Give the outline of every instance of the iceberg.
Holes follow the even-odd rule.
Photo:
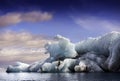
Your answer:
[[[54,60],[69,58],[73,58],[77,56],[77,53],[75,49],[75,45],[72,43],[71,43],[69,39],[59,35],[57,35],[57,37],[56,35],[54,39],[55,39],[58,41],[53,43],[50,42],[45,45],[46,53],[49,53],[50,55],[51,62],[52,61],[56,61]]]
[[[16,62],[15,65],[11,66],[13,65],[9,65],[6,72],[10,73],[11,72],[28,72],[29,70],[28,71],[29,64],[24,63],[20,62]]]
[[[46,51],[45,54],[50,54],[50,57],[48,58],[43,62],[39,61],[31,64],[27,64],[20,62],[18,62],[14,65],[9,65],[6,72],[54,72],[52,73],[59,72],[119,72],[120,66],[120,32],[111,32],[104,35],[94,38],[89,38],[87,39],[74,44],[69,39],[64,37],[60,35],[55,36],[54,39],[57,41],[53,42],[48,42],[45,46]]]

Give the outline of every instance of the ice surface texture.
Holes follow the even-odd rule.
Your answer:
[[[120,33],[118,32],[112,32],[107,34],[106,34],[102,36],[95,38],[89,38],[86,40],[81,41],[75,44],[71,43],[71,42],[69,39],[59,35],[55,36],[55,38],[54,39],[58,41],[54,42],[50,42],[45,45],[46,52],[44,53],[46,54],[50,54],[50,57],[48,58],[43,62],[39,62],[39,61],[29,65],[24,63],[19,62],[15,65],[9,65],[7,69],[7,72],[118,72],[120,67]]]

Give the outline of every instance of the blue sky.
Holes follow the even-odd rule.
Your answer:
[[[0,9],[1,15],[1,16],[5,15],[9,13],[15,13],[13,12],[22,13],[34,12],[32,11],[40,12],[38,11],[45,13],[43,12],[50,13],[52,16],[52,18],[46,21],[47,20],[40,22],[42,21],[37,21],[33,23],[29,21],[25,22],[21,22],[10,25],[6,25],[6,26],[1,28],[1,31],[6,30],[20,31],[23,30],[28,31],[35,34],[40,34],[50,36],[55,36],[56,34],[60,34],[69,38],[74,42],[77,42],[82,39],[85,39],[90,36],[93,37],[95,37],[108,32],[115,31],[119,31],[119,22],[120,18],[119,16],[120,12],[119,7],[119,0],[11,0],[13,1],[7,0],[1,0],[0,6],[1,10]],[[103,26],[107,24],[111,23],[112,23],[110,27],[105,27]],[[83,22],[78,22],[81,21]],[[87,24],[87,28],[86,26]],[[102,22],[103,21],[105,22]],[[93,26],[95,27],[92,27]],[[111,27],[112,26],[114,27]]]
[[[69,38],[73,39],[74,42],[79,40],[79,34],[81,33],[80,30],[81,32],[81,27],[75,23],[73,19],[70,17],[69,16],[64,18],[56,17],[53,15],[53,18],[51,20],[43,22],[36,22],[32,23],[28,22],[23,22],[13,25],[10,26],[3,29],[4,30],[9,30],[18,31],[22,31],[22,30],[31,32],[31,33],[44,35],[52,37],[58,34],[62,35]]]

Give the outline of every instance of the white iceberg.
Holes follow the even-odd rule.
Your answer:
[[[8,66],[7,71],[8,72],[87,72],[101,72],[105,71],[114,72],[119,71],[120,67],[120,33],[118,32],[113,32],[106,34],[102,36],[95,38],[90,38],[86,40],[80,41],[79,43],[73,44],[69,39],[62,36],[58,35],[54,38],[56,41],[57,42],[50,42],[45,45],[46,53],[50,54],[50,57],[48,58],[43,62],[41,62],[39,61],[29,65],[30,64],[27,64],[19,62],[15,65],[11,66],[13,65]]]
[[[16,62],[15,65],[11,66],[13,65],[9,65],[7,69],[7,72],[28,72],[29,70],[28,71],[29,64],[27,64],[20,62]]]
[[[56,61],[54,60],[69,58],[73,58],[77,56],[77,52],[75,50],[75,45],[72,43],[71,43],[69,39],[61,36],[59,35],[58,35],[54,38],[58,41],[54,43],[50,43],[49,41],[49,43],[45,45],[46,50],[47,51],[45,52],[50,54],[50,57],[51,61]]]

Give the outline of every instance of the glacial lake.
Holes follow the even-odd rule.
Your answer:
[[[120,81],[120,73],[0,73],[0,81]]]

